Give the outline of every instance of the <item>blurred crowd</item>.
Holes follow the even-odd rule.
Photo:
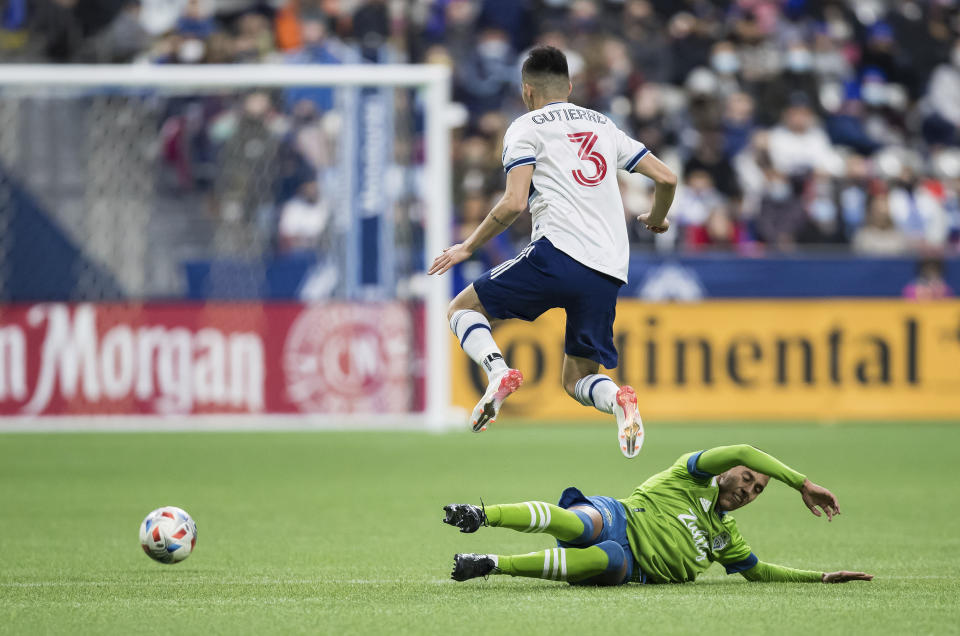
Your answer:
[[[466,234],[482,219],[504,185],[499,149],[506,126],[524,110],[519,97],[519,66],[531,46],[549,43],[567,52],[574,86],[572,102],[606,113],[679,172],[682,183],[671,215],[676,231],[654,237],[628,219],[635,245],[667,250],[724,249],[750,254],[831,245],[866,255],[956,254],[960,235],[960,0],[28,0],[6,0],[0,24],[0,57],[7,61],[185,64],[278,62],[327,64],[403,62],[445,64],[452,69],[457,110],[453,164],[458,234]],[[265,174],[280,172],[269,204],[276,205],[279,248],[311,246],[324,231],[330,211],[322,204],[324,183],[312,177],[325,161],[325,115],[335,108],[329,94],[315,91],[305,99],[257,94],[206,120],[205,148],[174,142],[191,127],[190,112],[178,112],[165,125],[167,158],[185,181],[204,180],[206,172],[196,169],[197,156],[211,164],[223,157],[249,161],[242,148],[227,149],[237,126],[256,126]],[[629,219],[650,207],[651,187],[642,177],[621,179]],[[484,254],[492,263],[509,255],[528,237],[529,225],[519,222]],[[210,183],[214,190],[231,184]]]

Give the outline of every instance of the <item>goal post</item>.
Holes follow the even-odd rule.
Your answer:
[[[41,316],[42,309],[22,307],[35,313],[14,319],[13,307],[20,307],[24,299],[22,275],[25,267],[8,237],[0,242],[0,298],[18,303],[0,305],[0,334],[14,334],[0,343],[0,429],[22,428],[32,431],[43,427],[44,415],[53,415],[48,428],[73,428],[58,415],[73,415],[80,428],[94,428],[101,411],[89,406],[97,400],[112,399],[103,412],[105,428],[128,428],[123,422],[130,420],[130,428],[167,428],[161,420],[171,414],[189,417],[197,429],[230,427],[231,420],[240,428],[256,427],[259,420],[265,422],[263,428],[353,428],[389,428],[394,427],[445,430],[452,425],[449,336],[445,316],[450,297],[449,277],[429,277],[424,273],[433,257],[450,244],[452,223],[451,178],[451,148],[448,118],[450,101],[450,71],[446,67],[430,65],[261,65],[156,66],[152,65],[0,65],[0,127],[7,126],[8,134],[0,133],[0,163],[5,167],[0,182],[0,230],[24,227],[7,208],[13,198],[38,208],[55,208],[58,201],[70,200],[76,211],[56,212],[52,225],[76,226],[62,228],[67,242],[72,238],[81,252],[89,241],[91,254],[81,254],[75,258],[85,260],[83,274],[77,274],[68,298],[43,298],[40,291],[32,299],[39,303],[48,301],[65,302],[68,314],[75,317],[89,303],[107,308],[119,306],[118,314],[127,315],[136,304],[139,318],[119,326],[134,334],[128,346],[125,336],[107,332],[114,323],[96,326],[93,333],[98,342],[90,348],[90,367],[84,366],[84,343],[71,342],[62,346],[75,348],[56,363],[62,365],[53,371],[52,404],[67,404],[62,410],[23,412],[24,407],[37,401],[36,390],[40,385],[44,355],[49,354],[53,314]],[[161,316],[165,308],[150,308],[153,303],[198,300],[194,297],[156,297],[143,281],[157,275],[148,263],[136,263],[136,250],[157,249],[151,234],[157,211],[148,209],[154,202],[147,200],[154,188],[137,190],[129,184],[137,179],[136,171],[153,171],[149,158],[141,166],[136,162],[142,153],[152,156],[166,151],[154,135],[132,132],[130,138],[122,138],[124,127],[130,124],[122,109],[109,109],[99,125],[111,136],[115,130],[120,141],[109,140],[100,151],[89,149],[97,140],[79,139],[89,131],[77,132],[78,164],[115,160],[117,165],[104,166],[98,177],[73,186],[64,186],[61,199],[54,197],[38,177],[31,190],[31,181],[37,171],[24,169],[20,175],[10,164],[15,154],[22,165],[36,165],[58,160],[56,150],[46,159],[39,155],[28,161],[22,156],[28,144],[21,122],[34,115],[25,108],[3,108],[18,99],[40,95],[49,100],[80,100],[92,97],[135,95],[142,100],[172,101],[187,95],[243,95],[247,90],[282,91],[293,89],[330,89],[336,92],[336,101],[329,112],[334,112],[352,102],[340,100],[340,93],[360,94],[364,89],[414,92],[422,115],[422,128],[414,145],[422,149],[421,175],[398,177],[407,181],[416,181],[418,190],[411,198],[422,198],[422,209],[410,213],[420,214],[414,234],[422,231],[422,240],[407,237],[408,245],[416,245],[419,273],[403,282],[404,293],[394,297],[360,283],[329,282],[328,287],[348,291],[347,295],[334,293],[319,301],[304,300],[304,311],[322,304],[379,302],[381,321],[390,323],[389,305],[392,300],[413,301],[421,307],[415,313],[412,327],[406,327],[419,350],[412,355],[407,375],[422,374],[421,386],[410,389],[422,393],[409,410],[378,415],[375,405],[365,411],[353,411],[342,400],[336,404],[329,402],[298,412],[274,412],[260,404],[248,413],[224,396],[242,393],[229,379],[244,373],[230,367],[230,333],[224,332],[228,360],[222,374],[227,380],[217,379],[215,372],[200,383],[204,386],[189,388],[191,409],[154,410],[151,404],[172,402],[159,394],[163,371],[163,343],[148,351],[149,361],[137,363],[137,355],[146,349],[139,335],[157,327],[172,333],[184,328],[174,319]],[[96,186],[121,190],[127,214],[121,215],[83,193],[98,179],[110,181],[113,177],[118,183]],[[394,229],[381,226],[370,233],[372,243],[364,242],[364,249],[376,250],[394,237]],[[365,219],[344,220],[337,210],[327,210],[328,224],[366,228]],[[108,226],[113,218],[131,228],[105,238],[91,228]],[[58,174],[49,178],[66,182],[71,174],[91,170],[87,165],[58,166]],[[293,389],[273,381],[269,367],[264,371],[266,391],[310,391],[302,387]],[[213,345],[198,344],[204,335],[192,332],[192,356],[205,356]],[[201,374],[197,369],[208,369],[211,358],[197,359],[183,367],[184,373]],[[122,144],[151,145],[149,151],[138,147],[122,158],[109,156]],[[329,249],[350,252],[343,244],[359,240],[347,230]],[[244,237],[261,231],[262,218],[254,216],[247,220]],[[378,265],[384,279],[392,280],[394,270],[402,266],[384,260]],[[209,264],[211,278],[226,269],[241,266],[226,259],[213,266]],[[385,361],[376,357],[361,363],[374,382],[379,370],[372,367]],[[339,171],[330,179],[337,188],[345,181],[353,183],[359,177]],[[362,355],[342,346],[340,350],[322,352],[331,361],[337,356]],[[395,151],[392,140],[386,140],[383,149],[368,149],[368,153],[385,155]],[[344,338],[365,328],[353,324],[330,338]],[[250,206],[256,215],[271,193],[258,192],[259,200]],[[263,308],[251,310],[265,326],[273,320]],[[80,333],[79,317],[65,327],[73,337]],[[129,391],[124,394],[122,383],[110,393],[108,386],[117,379],[128,381]],[[245,147],[240,144],[233,160],[243,168]],[[360,153],[357,148],[341,143],[335,152]],[[277,346],[287,358],[281,365],[291,366],[288,344]],[[392,118],[391,97],[380,111]],[[353,264],[363,268],[363,255],[352,254]],[[313,150],[318,162],[330,161],[318,148]],[[133,351],[129,374],[124,366],[128,350]],[[222,294],[214,297],[212,303],[236,300]],[[142,386],[152,383],[154,393],[137,393]],[[210,190],[216,190],[216,176],[206,176]],[[23,364],[17,368],[16,353],[25,351]],[[312,364],[301,356],[296,363],[306,369]],[[62,367],[76,357],[76,370]],[[228,239],[215,235],[220,244],[234,245]],[[390,223],[394,213],[387,211],[380,215]],[[122,258],[113,256],[124,249],[132,253]],[[259,176],[253,172],[241,176],[248,181]],[[266,280],[271,275],[260,271],[255,277]],[[226,323],[230,323],[229,309],[223,309]],[[388,349],[393,345],[380,343],[371,346]],[[338,124],[326,122],[327,133]],[[156,327],[156,321],[169,320],[164,326]],[[196,200],[207,206],[206,199],[197,195]],[[21,387],[13,381],[25,375]],[[242,291],[240,299],[253,299]],[[228,406],[220,408],[214,397]],[[170,360],[178,360],[173,348]],[[268,304],[263,298],[252,303]],[[182,119],[190,126],[189,114]],[[267,192],[273,185],[260,186]],[[270,357],[270,343],[264,349]],[[267,170],[266,161],[258,169]],[[321,347],[315,342],[304,346]],[[85,294],[85,288],[97,291]],[[38,325],[47,327],[45,334]],[[385,181],[389,175],[378,175]],[[254,284],[265,285],[262,279]],[[138,192],[148,192],[144,198]]]

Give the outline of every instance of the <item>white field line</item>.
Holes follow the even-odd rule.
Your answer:
[[[144,581],[45,581],[23,582],[0,582],[0,588],[79,587],[140,586],[160,587],[164,586],[207,585],[291,585],[318,584],[370,584],[374,585],[424,583],[432,585],[447,584],[450,580],[444,579],[423,581],[411,579],[252,579],[250,580],[198,580],[190,581],[176,580],[164,581],[160,580]]]

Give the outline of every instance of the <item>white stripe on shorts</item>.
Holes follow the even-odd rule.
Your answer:
[[[529,255],[534,246],[530,244],[523,249],[517,256],[503,263],[491,270],[490,280],[498,276],[509,269],[516,264],[522,259]]]

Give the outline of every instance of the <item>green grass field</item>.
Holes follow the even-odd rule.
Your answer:
[[[956,484],[960,426],[926,424],[718,426],[648,426],[647,446],[636,460],[624,460],[607,428],[514,426],[504,423],[483,434],[352,433],[68,434],[0,436],[0,633],[275,633],[544,634],[573,629],[578,633],[957,633],[960,628],[960,489]],[[551,546],[549,537],[488,528],[468,536],[440,523],[442,504],[457,501],[511,502],[538,499],[553,502],[568,484],[589,493],[620,497],[684,452],[736,441],[756,444],[837,493],[843,514],[832,523],[813,517],[790,488],[774,483],[754,504],[736,513],[741,531],[762,560],[811,569],[860,569],[876,574],[874,582],[841,585],[752,584],[715,566],[696,584],[588,589],[557,583],[499,577],[456,584],[448,579],[454,552],[521,553]],[[153,563],[140,551],[136,530],[147,512],[162,505],[181,505],[199,524],[198,550],[186,561],[173,567]]]

